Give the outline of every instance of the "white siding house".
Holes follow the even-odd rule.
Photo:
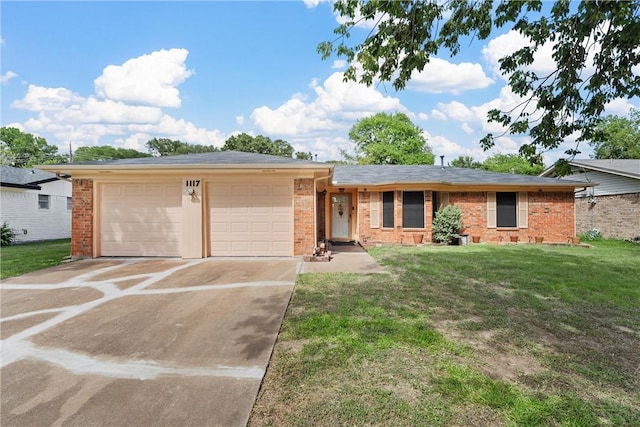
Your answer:
[[[6,223],[15,233],[15,242],[23,242],[67,238],[71,237],[71,205],[72,185],[69,181],[57,178],[55,174],[35,169],[1,166],[0,223]]]
[[[640,239],[640,159],[588,159],[570,161],[571,174],[561,178],[576,181],[596,183],[595,187],[576,192],[575,212],[577,233],[584,233],[590,230],[596,229],[605,237]],[[544,171],[542,176],[556,176],[553,167]]]

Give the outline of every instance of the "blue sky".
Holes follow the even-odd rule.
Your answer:
[[[70,142],[75,146],[110,145],[146,151],[143,143],[154,137],[165,137],[192,143],[221,146],[229,136],[241,132],[285,139],[299,151],[310,151],[321,160],[340,159],[340,149],[352,149],[347,134],[357,120],[381,112],[406,112],[423,131],[434,153],[450,160],[460,155],[470,155],[480,160],[495,152],[512,153],[526,137],[502,137],[493,151],[484,153],[477,143],[487,132],[500,133],[500,127],[486,122],[486,110],[509,106],[518,101],[497,71],[497,59],[523,44],[518,34],[497,30],[489,40],[474,42],[454,58],[443,56],[433,59],[423,73],[416,74],[403,92],[395,92],[388,82],[369,87],[342,80],[345,63],[331,59],[323,61],[316,52],[317,43],[331,38],[339,19],[333,14],[330,2],[314,0],[299,1],[95,2],[1,2],[1,124],[43,136],[66,153]],[[638,100],[617,100],[608,107],[607,114],[627,115],[631,107],[639,108]],[[543,71],[551,66],[549,45],[531,67]],[[568,140],[565,147],[545,155],[548,163],[573,143]],[[370,33],[370,28],[356,28],[354,38]],[[591,151],[582,144],[583,158]]]

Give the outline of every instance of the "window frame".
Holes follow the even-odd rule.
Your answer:
[[[41,210],[50,210],[51,203],[51,199],[50,195],[42,194],[38,194],[38,209]]]
[[[66,197],[67,207],[67,211],[72,211],[72,197]]]
[[[426,224],[425,215],[425,192],[421,189],[416,191],[403,191],[402,196],[402,225],[404,229],[424,229]],[[414,223],[408,224],[414,219],[419,221],[419,223]],[[416,200],[409,200],[414,196]],[[420,208],[420,212],[416,212],[418,207]],[[421,203],[417,203],[419,199]]]

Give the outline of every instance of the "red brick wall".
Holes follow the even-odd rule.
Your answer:
[[[71,254],[73,259],[82,258],[93,257],[93,208],[94,204],[93,191],[93,180],[89,179],[73,179],[72,192],[72,222],[71,245]]]
[[[302,178],[294,180],[294,255],[303,255],[312,253],[316,245],[314,231],[314,187],[312,178]]]
[[[509,241],[511,235],[517,235],[521,242],[533,241],[535,236],[543,236],[545,242],[567,242],[568,237],[574,235],[574,196],[572,192],[528,192],[528,228],[516,229],[487,229],[487,192],[449,192],[449,203],[457,205],[463,210],[463,233],[473,236],[479,236],[483,242],[494,242]],[[432,224],[432,191],[425,191],[425,230],[402,229],[402,191],[396,191],[395,204],[395,229],[370,229],[370,192],[358,192],[358,217],[359,225],[358,236],[361,241],[368,244],[378,243],[413,244],[413,234],[423,234],[425,242],[431,242]]]
[[[588,197],[583,197],[576,199],[576,225],[577,233],[585,233],[593,229],[598,229],[603,236],[609,238],[626,238],[630,239],[640,237],[640,193],[629,193],[631,194],[609,195],[596,197],[597,204],[590,203]]]

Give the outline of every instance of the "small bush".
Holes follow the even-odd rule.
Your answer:
[[[449,205],[437,211],[437,213],[433,221],[433,236],[436,241],[446,243],[452,243],[454,239],[461,237],[459,233],[462,228],[462,210],[457,206],[453,205]]]
[[[8,226],[7,222],[4,222],[0,228],[0,232],[1,246],[6,246],[10,245],[13,241],[15,237],[15,234],[12,229]]]

